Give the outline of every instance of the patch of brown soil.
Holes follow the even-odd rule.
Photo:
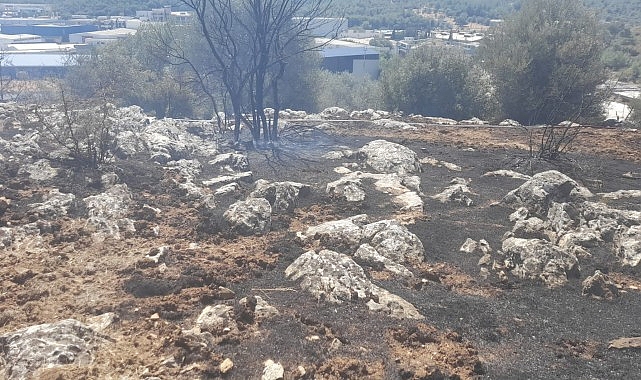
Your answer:
[[[442,332],[433,327],[420,322],[417,326],[392,328],[387,331],[386,335],[394,360],[398,364],[400,377],[406,379],[438,379],[449,378],[472,379],[483,373],[483,366],[479,358],[478,353],[472,344],[463,341],[461,337],[455,332]]]
[[[335,357],[315,369],[313,378],[319,378],[327,380],[358,379],[371,379],[371,380],[384,378],[385,370],[383,362],[365,362],[353,358],[339,357]]]
[[[502,293],[501,289],[482,283],[450,264],[446,263],[437,263],[435,264],[421,263],[416,266],[418,273],[418,279],[415,280],[412,286],[416,289],[421,289],[429,286],[429,283],[437,283],[442,285],[449,290],[458,294],[492,298],[497,296]]]
[[[351,136],[361,136],[366,135],[397,140],[406,140],[432,142],[436,142],[460,148],[508,149],[529,150],[529,136],[524,128],[476,126],[448,126],[416,124],[417,130],[411,130],[399,131],[376,127],[366,121],[361,123],[350,123],[350,128],[345,128],[337,123],[330,127],[331,132],[338,135]],[[606,128],[584,127],[572,145],[572,150],[581,153],[601,155],[639,162],[641,161],[641,132],[615,128]],[[540,135],[540,131],[536,128],[533,132],[534,149],[536,150]]]

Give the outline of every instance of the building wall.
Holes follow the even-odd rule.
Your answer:
[[[348,72],[360,76],[368,76],[374,79],[378,78],[379,70],[379,54],[371,54],[369,55],[361,55],[339,56],[325,57],[323,61],[322,67],[327,70],[333,72]]]

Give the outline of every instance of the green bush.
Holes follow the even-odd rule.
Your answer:
[[[491,116],[494,102],[488,75],[481,69],[473,63],[472,58],[462,50],[454,47],[444,47],[424,46],[410,52],[406,57],[394,57],[384,65],[381,77],[381,83],[384,102],[388,109],[429,116],[437,116],[461,119],[472,117],[486,117]]]

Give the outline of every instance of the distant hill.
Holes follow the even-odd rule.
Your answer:
[[[435,26],[435,22],[418,15],[412,10],[424,8],[444,14],[460,23],[471,22],[486,24],[493,18],[502,18],[519,8],[521,0],[355,0],[334,0],[337,14],[344,15],[350,19],[350,25],[377,28],[423,28]],[[186,9],[179,0],[57,0],[45,1],[21,0],[20,3],[51,3],[62,17],[74,14],[86,14],[90,16],[106,15],[111,16],[125,15],[130,16],[134,15],[136,10],[145,10],[169,5],[177,9]],[[597,9],[605,21],[624,21],[633,25],[641,24],[641,8],[639,0],[583,0],[587,5]]]

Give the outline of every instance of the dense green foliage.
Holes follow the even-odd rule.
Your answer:
[[[355,110],[380,109],[383,107],[380,87],[378,82],[367,77],[359,77],[349,73],[333,73],[326,71],[319,71],[315,79],[317,86],[314,96],[316,104],[312,110],[319,111],[327,107],[338,106],[351,111]]]
[[[564,120],[600,115],[602,99],[596,87],[604,82],[607,76],[600,57],[605,45],[599,21],[593,14],[574,0],[531,0],[516,14],[505,22],[483,41],[480,52],[480,58],[491,75],[504,116],[529,124],[539,123],[554,124]]]
[[[70,71],[66,78],[66,82],[76,96],[83,98],[94,98],[108,99],[126,105],[139,105],[148,112],[160,117],[185,117],[199,114],[198,107],[201,103],[196,93],[189,84],[190,82],[179,67],[168,66],[166,60],[160,58],[156,51],[157,47],[151,43],[150,31],[141,30],[137,35],[123,41],[98,48],[90,53],[76,56],[77,64],[70,67]]]
[[[473,64],[472,59],[458,48],[424,46],[413,51],[404,58],[396,57],[390,60],[384,67],[381,77],[381,83],[384,101],[388,109],[401,111],[408,113],[454,118],[458,120],[475,116],[484,116],[490,111],[492,100],[489,89],[488,77],[482,70]]]

